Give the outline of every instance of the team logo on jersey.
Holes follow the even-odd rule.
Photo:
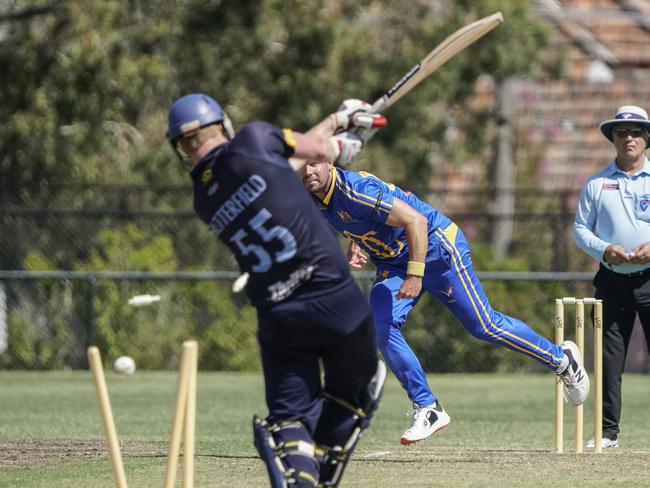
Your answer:
[[[650,195],[642,195],[640,202],[639,200],[639,205],[642,211],[646,211],[650,205]]]
[[[389,271],[387,270],[380,272],[381,279],[384,280],[388,279],[389,275]]]
[[[349,223],[353,221],[353,219],[350,214],[345,211],[341,211],[337,212],[337,214],[342,221],[346,223]]]
[[[210,182],[213,178],[213,173],[211,169],[207,169],[207,170],[203,172],[201,176],[201,180],[204,185]]]

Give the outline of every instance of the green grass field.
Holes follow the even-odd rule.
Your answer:
[[[605,487],[622,486],[629,488],[650,486],[650,417],[646,414],[650,376],[630,375],[624,376],[624,414],[620,449],[600,454],[553,453],[553,374],[523,375],[446,375],[430,377],[431,384],[453,419],[450,426],[427,440],[411,446],[401,446],[398,439],[408,423],[409,403],[393,376],[389,377],[384,399],[370,429],[366,431],[344,476],[342,487]],[[54,487],[58,488],[111,487],[113,482],[91,376],[89,372],[0,372],[0,487]],[[264,466],[258,458],[252,443],[251,419],[254,413],[264,414],[262,374],[200,373],[198,383],[196,485],[215,487],[268,487]],[[139,372],[130,378],[106,374],[127,476],[130,487],[162,486],[177,378],[174,372]],[[573,411],[567,406],[565,420],[566,450],[573,447]],[[585,438],[592,432],[593,411],[590,399],[585,409]]]

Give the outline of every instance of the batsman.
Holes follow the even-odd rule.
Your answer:
[[[230,249],[243,272],[250,274],[245,291],[258,313],[258,335],[269,416],[253,418],[254,443],[266,466],[272,488],[295,488],[336,487],[364,430],[368,427],[381,398],[386,371],[376,352],[375,329],[370,310],[350,274],[346,259],[331,232],[320,218],[301,182],[294,173],[303,163],[292,165],[288,158],[348,162],[361,150],[362,141],[346,128],[364,124],[369,127],[386,124],[382,116],[346,111],[333,113],[305,134],[259,121],[250,122],[235,133],[225,112],[215,100],[203,93],[192,93],[177,99],[169,110],[168,139],[181,161],[188,163],[193,184],[195,211],[213,233]]]
[[[369,258],[376,267],[376,278],[370,294],[370,302],[375,321],[379,351],[407,393],[413,404],[411,425],[400,438],[403,445],[423,440],[449,424],[450,418],[430,388],[424,370],[402,333],[408,315],[426,291],[448,310],[472,336],[531,357],[556,373],[564,384],[565,397],[574,405],[582,404],[589,394],[589,379],[580,361],[580,354],[575,343],[567,341],[557,345],[544,338],[523,322],[493,309],[472,266],[470,247],[461,229],[447,216],[419,199],[415,195],[365,172],[349,171],[325,162],[310,161],[304,168],[303,182],[315,199],[324,216],[332,226],[350,240],[348,259],[351,267],[362,267]],[[347,100],[343,106],[346,110],[369,110],[369,105],[359,100]]]

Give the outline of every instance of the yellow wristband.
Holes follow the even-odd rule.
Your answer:
[[[424,274],[425,267],[425,263],[410,261],[409,260],[407,267],[407,274],[422,277]]]

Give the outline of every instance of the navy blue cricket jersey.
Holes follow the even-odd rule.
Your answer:
[[[277,303],[291,296],[317,294],[352,281],[347,261],[338,243],[320,216],[309,194],[290,166],[288,160],[293,154],[295,144],[291,131],[263,122],[253,122],[244,126],[231,141],[216,148],[204,157],[191,172],[194,188],[194,209],[215,235],[228,246],[235,256],[242,272],[251,273],[245,292],[255,306]]]

